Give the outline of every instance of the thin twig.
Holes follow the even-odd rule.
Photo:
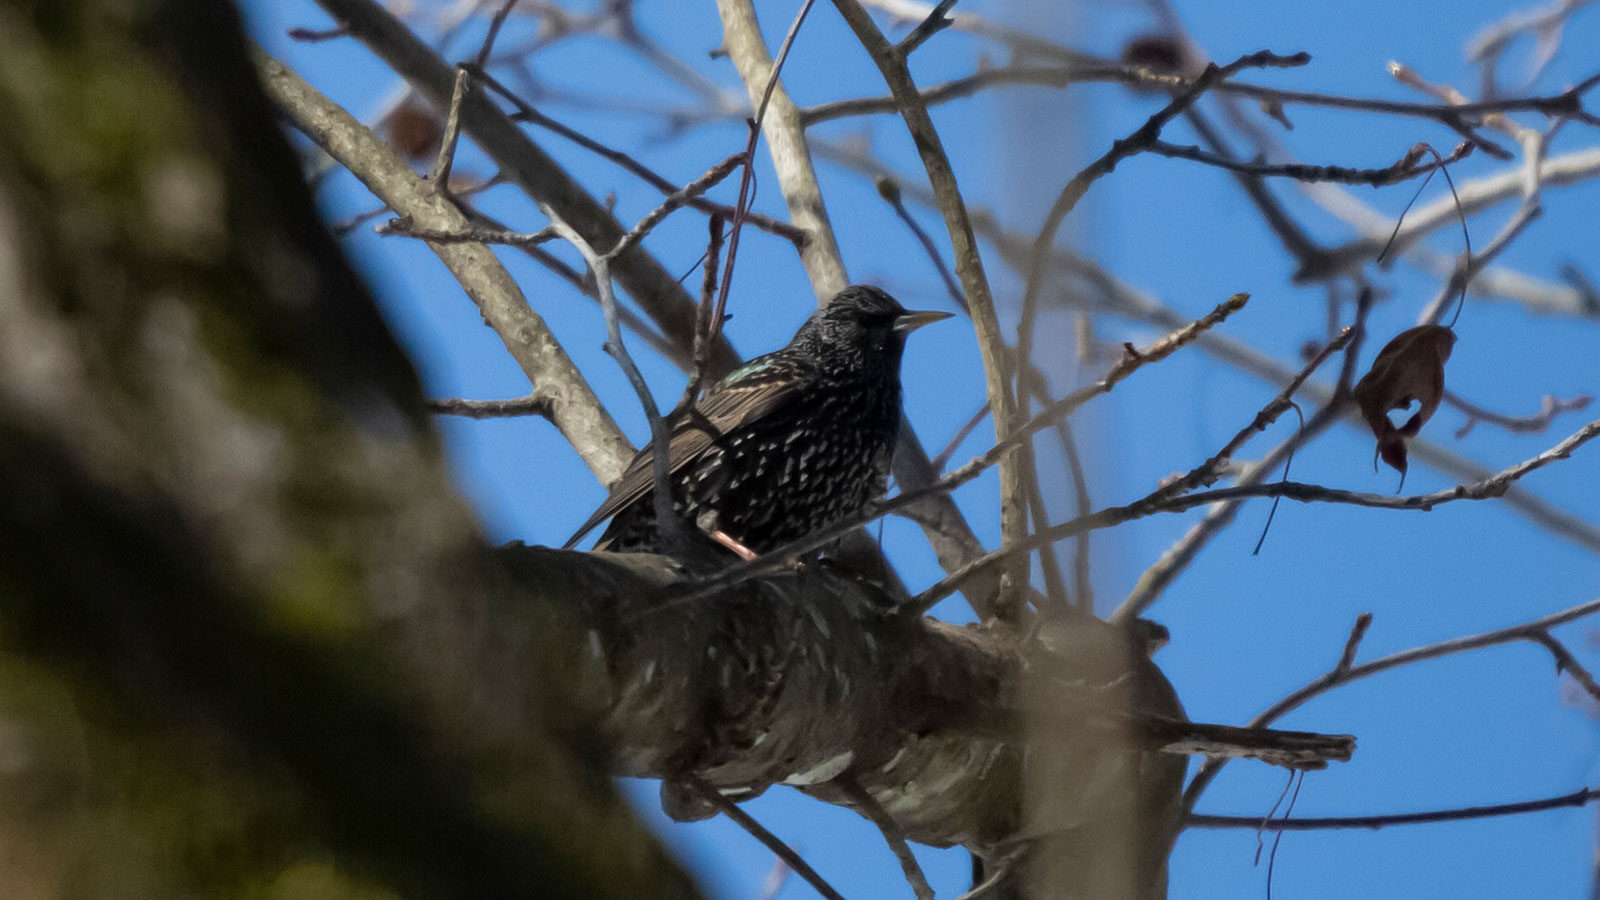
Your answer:
[[[286,34],[290,39],[301,42],[314,43],[332,40],[346,36],[349,33],[347,29],[340,27],[319,30],[302,27],[291,27],[286,30]]]
[[[1157,140],[1147,148],[1150,153],[1166,157],[1190,160],[1234,172],[1260,176],[1283,177],[1306,182],[1330,182],[1378,187],[1396,184],[1421,176],[1470,155],[1473,145],[1468,142],[1461,142],[1450,155],[1441,161],[1421,163],[1415,147],[1393,164],[1379,168],[1350,168],[1341,166],[1294,163],[1271,164],[1256,162],[1246,162],[1206,151],[1194,146],[1180,146]]]
[[[1554,658],[1558,672],[1564,672],[1574,679],[1595,701],[1600,701],[1600,686],[1592,675],[1561,642],[1552,636],[1547,629],[1537,629],[1529,632],[1528,639],[1546,648]]]
[[[1372,305],[1372,291],[1363,289],[1359,297],[1351,338],[1344,351],[1344,358],[1337,386],[1326,394],[1324,405],[1297,431],[1270,451],[1265,457],[1239,474],[1237,484],[1262,484],[1278,464],[1336,422],[1350,402],[1350,392],[1356,376],[1360,350],[1365,338],[1365,322]],[[1211,510],[1142,574],[1132,590],[1110,618],[1113,623],[1130,623],[1155,602],[1172,582],[1197,556],[1213,537],[1233,521],[1239,508],[1239,503],[1224,503]],[[1293,385],[1296,376],[1284,375],[1281,379]]]
[[[878,827],[900,864],[903,873],[919,900],[933,900],[935,895],[910,849],[903,831],[881,804],[851,776],[845,775],[834,780],[832,784],[839,787],[854,806]]]
[[[1467,420],[1453,435],[1459,439],[1466,437],[1480,421],[1513,433],[1535,433],[1547,430],[1556,416],[1568,412],[1585,410],[1593,400],[1592,395],[1582,394],[1563,400],[1547,394],[1543,397],[1540,412],[1522,417],[1510,416],[1490,411],[1468,401],[1448,389],[1443,392],[1444,401],[1467,415]]]
[[[1343,349],[1355,336],[1356,328],[1347,328],[1331,343],[1323,347],[1279,394],[1258,412],[1252,421],[1241,430],[1213,456],[1184,475],[1162,487],[1156,494],[1165,497],[1175,496],[1193,489],[1215,483],[1221,470],[1250,438],[1263,431],[1291,406],[1294,394],[1330,355]]]
[[[1440,642],[1388,655],[1358,666],[1336,667],[1274,704],[1251,721],[1248,727],[1265,727],[1314,698],[1338,686],[1395,668],[1422,661],[1522,640],[1537,640],[1532,636],[1559,626],[1600,612],[1600,600],[1593,600],[1523,624]],[[1192,810],[1199,796],[1218,774],[1225,760],[1213,759],[1204,763],[1184,791],[1185,810]],[[1340,662],[1353,656],[1347,645]]]
[[[664,194],[670,194],[678,190],[679,186],[624,152],[613,149],[547,116],[531,106],[487,73],[480,71],[476,75],[482,82],[513,105],[515,112],[509,117],[514,121],[525,121],[553,132],[610,161],[649,184]],[[746,218],[747,223],[759,229],[782,237],[797,245],[803,244],[807,239],[806,233],[792,225],[759,213],[749,212]],[[703,212],[731,217],[734,208],[702,197],[695,197],[687,205]]]
[[[551,413],[551,404],[547,398],[530,395],[525,397],[507,400],[472,400],[457,398],[429,400],[427,406],[430,411],[439,414],[454,415],[479,419],[535,415],[548,417]]]
[[[1466,58],[1481,65],[1484,94],[1490,97],[1499,93],[1496,75],[1501,56],[1517,37],[1530,33],[1537,34],[1537,44],[1524,79],[1524,86],[1533,84],[1556,54],[1562,44],[1562,31],[1567,19],[1595,0],[1559,0],[1549,8],[1509,14],[1504,20],[1484,30],[1467,45]]]
[[[1546,154],[1547,138],[1554,132],[1544,133],[1525,128],[1520,137],[1525,157],[1522,188],[1522,203],[1512,217],[1480,252],[1474,253],[1468,242],[1463,262],[1454,269],[1439,293],[1419,317],[1419,323],[1436,323],[1441,319],[1452,298],[1460,295],[1460,303],[1464,303],[1467,288],[1478,272],[1501,254],[1528,227],[1542,215],[1540,174]],[[1460,314],[1459,304],[1456,315]]]
[[[1304,831],[1346,829],[1375,830],[1391,826],[1469,820],[1546,811],[1555,809],[1581,807],[1600,799],[1600,788],[1585,787],[1571,793],[1536,800],[1422,812],[1347,817],[1271,818],[1263,820],[1258,816],[1236,816],[1205,814],[1190,814],[1185,821],[1186,827],[1213,829],[1258,828],[1269,831]]]
[[[954,24],[954,20],[946,15],[958,0],[940,0],[923,20],[903,39],[895,47],[896,53],[903,58],[907,57],[935,34]]]
[[[1353,665],[1361,643],[1370,627],[1374,616],[1369,612],[1363,612],[1357,616],[1338,661],[1333,670],[1335,675],[1342,677],[1347,674]]]
[[[466,68],[461,67],[456,70],[454,86],[443,129],[440,145],[430,179],[435,188],[442,191],[446,189],[461,131],[461,106],[470,87],[470,75]]]
[[[1085,515],[1092,507],[1085,471],[1078,451],[1071,424],[1063,418],[1056,426],[1073,485],[1075,515]],[[1092,615],[1094,611],[1094,594],[1090,574],[1091,552],[1091,535],[1086,532],[1077,538],[1074,555],[1074,583],[1073,594],[1080,612]]]
[[[712,329],[709,321],[713,314],[718,288],[718,274],[721,252],[725,236],[725,221],[720,214],[713,214],[708,221],[708,242],[703,264],[704,268],[696,323],[692,362],[689,378],[679,405],[686,410],[700,393],[702,381],[709,369],[709,360],[705,358]]]
[[[476,68],[483,69],[488,63],[493,46],[505,22],[518,0],[506,0],[491,19],[484,39],[476,56]]]
[[[329,226],[329,230],[337,237],[346,236],[366,222],[393,211],[389,206],[383,205],[354,215]],[[458,201],[467,199],[477,194],[505,183],[506,180],[503,175],[498,174],[491,178],[480,181],[463,188],[451,191],[452,197]]]
[[[726,177],[745,160],[743,154],[734,154],[710,168],[706,173],[670,195],[621,238],[618,242],[606,255],[614,258],[625,252],[642,239],[673,211],[690,203]],[[719,214],[714,213],[713,218],[720,218]]]
[[[1020,315],[1021,322],[1032,322],[1036,316],[1047,264],[1060,225],[1096,180],[1111,173],[1121,161],[1152,146],[1158,140],[1165,125],[1195,102],[1205,91],[1243,69],[1250,67],[1291,67],[1305,65],[1311,57],[1303,53],[1285,57],[1264,51],[1242,57],[1225,66],[1210,65],[1164,107],[1126,138],[1115,141],[1110,149],[1080,171],[1063,187],[1034,238],[1029,255]],[[1017,353],[1021,365],[1031,364],[1032,342],[1030,328],[1019,332]]]
[[[957,306],[970,314],[966,299],[956,278],[944,261],[931,237],[916,221],[906,208],[897,181],[881,175],[874,179],[874,184],[880,196],[888,203],[902,222],[912,233],[937,271],[948,294]]]
[[[724,26],[724,44],[739,71],[753,105],[737,199],[731,215],[720,287],[708,325],[716,334],[725,319],[743,224],[749,216],[755,188],[755,152],[766,125],[769,110],[776,101],[780,119],[769,127],[768,141],[790,216],[806,239],[800,246],[801,260],[820,302],[842,290],[848,282],[798,120],[798,110],[781,87],[780,74],[797,34],[812,8],[814,0],[805,0],[791,23],[775,59],[769,58],[750,0],[718,0],[718,10]]]
[[[955,433],[940,452],[930,461],[933,467],[938,473],[943,473],[947,464],[957,450],[976,429],[989,414],[989,406],[985,401]]]
[[[827,900],[845,900],[842,896],[830,885],[796,852],[742,809],[697,775],[690,775],[685,779],[700,797],[718,809],[731,820],[757,839]]]
[[[951,242],[955,265],[976,333],[985,373],[985,387],[998,439],[1015,428],[1016,404],[1006,363],[1006,350],[994,303],[965,202],[938,133],[908,69],[905,55],[889,42],[857,0],[834,0],[834,5],[872,59],[897,103],[932,187]],[[1000,462],[1000,508],[1002,543],[1019,540],[1027,531],[1026,503],[1017,461],[1008,457]],[[1026,575],[1019,568],[1003,572],[996,611],[1003,619],[1018,614],[1017,601]]]
[[[606,327],[607,339],[603,349],[616,360],[636,394],[645,413],[650,428],[653,471],[652,497],[657,530],[663,546],[676,546],[682,537],[683,524],[674,512],[669,473],[669,450],[670,434],[649,387],[624,344],[610,272],[611,255],[601,255],[548,204],[541,203],[540,208],[551,221],[551,226],[581,254],[592,272]]]
[[[1402,497],[1350,491],[1297,482],[1251,483],[1155,501],[1148,497],[1125,506],[1108,508],[1062,523],[1031,535],[1016,545],[991,552],[942,579],[912,600],[913,607],[925,610],[951,592],[975,572],[1004,562],[1006,554],[1023,554],[1090,529],[1104,528],[1158,512],[1178,512],[1198,506],[1251,497],[1283,497],[1307,502],[1318,501],[1386,509],[1427,511],[1453,501],[1490,499],[1502,496],[1514,481],[1557,460],[1566,458],[1579,446],[1600,434],[1600,420],[1595,420],[1547,451],[1510,467],[1481,482],[1423,494]],[[1129,616],[1121,607],[1111,621],[1116,622]],[[1255,469],[1264,470],[1264,462]],[[1302,433],[1311,431],[1309,425]]]
[[[1294,274],[1295,283],[1305,283],[1357,271],[1358,267],[1375,258],[1384,246],[1393,222],[1362,227],[1366,235],[1329,250]],[[1523,193],[1526,180],[1526,167],[1520,166],[1460,185],[1458,192],[1460,213],[1471,216]],[[1589,148],[1543,161],[1538,168],[1543,187],[1563,186],[1600,177],[1600,148]],[[1455,222],[1458,214],[1454,198],[1446,197],[1441,200],[1413,210],[1393,241],[1395,253],[1402,252],[1433,231]]]

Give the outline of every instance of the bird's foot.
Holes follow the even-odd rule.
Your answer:
[[[758,554],[719,528],[719,514],[714,510],[707,510],[699,515],[696,519],[695,524],[698,529],[717,543],[733,552],[743,560],[748,562],[757,558]]]
[[[726,533],[720,530],[714,530],[708,533],[712,539],[736,554],[742,559],[748,562],[756,559],[758,554]]]

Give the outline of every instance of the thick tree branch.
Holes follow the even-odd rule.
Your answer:
[[[800,113],[777,77],[751,0],[718,0],[717,7],[723,23],[724,46],[746,86],[752,109],[764,107],[761,124],[792,222],[807,235],[800,254],[819,303],[825,302],[849,283],[827,214],[800,121]]]
[[[876,818],[859,797],[864,790],[908,839],[939,846],[960,843],[985,853],[1014,839],[1026,760],[1061,756],[1070,800],[1029,797],[1038,821],[1064,815],[1081,822],[1084,811],[1127,790],[1145,791],[1150,801],[1164,806],[1164,788],[1106,777],[1131,753],[1145,759],[1143,778],[1176,774],[1170,754],[1205,753],[1254,756],[1282,765],[1314,767],[1349,755],[1354,741],[1345,737],[1186,724],[1163,680],[1128,633],[1088,618],[1044,625],[1038,639],[1020,646],[1007,632],[960,627],[921,617],[872,586],[822,566],[786,571],[729,585],[710,595],[666,558],[641,554],[580,553],[513,546],[501,551],[509,566],[539,573],[544,590],[570,599],[591,635],[586,666],[620,774],[682,780],[691,776],[730,796],[749,796],[782,782]]]

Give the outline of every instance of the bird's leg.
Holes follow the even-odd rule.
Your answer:
[[[699,515],[696,520],[696,526],[704,533],[719,544],[730,550],[744,560],[749,561],[756,559],[758,554],[722,530],[718,526],[719,514],[714,510],[707,510]]]

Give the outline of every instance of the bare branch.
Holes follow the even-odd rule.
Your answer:
[[[1467,45],[1466,57],[1482,66],[1485,95],[1497,94],[1496,75],[1500,59],[1511,43],[1524,34],[1537,34],[1537,46],[1523,84],[1532,85],[1560,47],[1563,27],[1568,19],[1582,8],[1591,4],[1594,0],[1558,0],[1547,8],[1515,13],[1484,30]]]
[[[1583,666],[1563,644],[1552,636],[1546,628],[1530,632],[1528,639],[1546,648],[1555,659],[1557,671],[1564,672],[1570,676],[1590,695],[1591,699],[1600,702],[1600,684],[1596,683],[1594,676]]]
[[[1538,800],[1422,812],[1348,817],[1327,817],[1271,818],[1264,820],[1258,816],[1234,816],[1203,814],[1190,814],[1186,820],[1187,827],[1214,829],[1244,828],[1271,831],[1303,831],[1345,829],[1375,830],[1391,826],[1470,820],[1584,806],[1600,798],[1600,788],[1585,787],[1571,793]]]
[[[551,226],[580,253],[592,272],[605,322],[607,339],[603,349],[617,361],[636,393],[648,421],[651,437],[654,488],[652,492],[655,522],[663,546],[673,547],[681,543],[683,523],[674,511],[669,471],[669,451],[670,433],[646,381],[625,346],[610,274],[612,254],[599,254],[551,205],[540,203],[540,209],[551,219]]]
[[[547,401],[552,421],[602,483],[609,484],[619,478],[632,454],[631,446],[538,315],[530,307],[515,282],[486,246],[479,244],[434,243],[429,246],[452,271],[534,387],[533,395]],[[417,224],[449,233],[467,229],[467,219],[452,201],[437,192],[366,127],[276,61],[258,52],[255,60],[269,94],[297,126],[367,185],[382,201]]]
[[[1356,336],[1357,328],[1346,328],[1333,342],[1322,348],[1275,398],[1259,411],[1251,423],[1244,427],[1215,454],[1203,463],[1158,491],[1157,496],[1175,496],[1201,486],[1208,486],[1216,481],[1221,470],[1250,438],[1266,429],[1292,405],[1293,395],[1330,355],[1343,349]]]
[[[935,895],[910,849],[903,831],[879,802],[848,774],[834,780],[834,784],[840,788],[857,808],[877,826],[899,862],[903,873],[919,900],[933,900]]]
[[[1550,629],[1600,612],[1600,600],[1593,600],[1520,625],[1441,642],[1397,653],[1357,666],[1341,665],[1350,654],[1348,648],[1341,656],[1341,664],[1273,705],[1250,722],[1252,727],[1265,727],[1314,698],[1338,686],[1398,667],[1426,660],[1522,640],[1537,640],[1535,634],[1548,634]],[[1207,760],[1185,790],[1185,809],[1192,810],[1199,796],[1217,775],[1225,760]]]
[[[1282,497],[1304,501],[1334,502],[1373,508],[1428,511],[1442,504],[1462,500],[1480,500],[1501,497],[1514,481],[1557,460],[1568,458],[1576,448],[1600,434],[1600,420],[1595,420],[1544,453],[1509,467],[1481,482],[1423,494],[1403,497],[1349,491],[1296,482],[1250,483],[1182,496],[1155,500],[1153,495],[1124,506],[1107,508],[1087,516],[1079,517],[1036,533],[1012,547],[1003,548],[985,555],[927,589],[912,602],[924,610],[951,592],[974,571],[1003,562],[1005,554],[1025,553],[1090,529],[1103,528],[1158,512],[1177,512],[1198,506],[1250,497]],[[1113,623],[1124,621],[1143,609],[1125,602],[1112,618]],[[1265,460],[1252,471],[1269,471]],[[1302,432],[1312,431],[1309,424]]]
[[[922,161],[947,228],[957,270],[977,336],[985,372],[986,391],[998,439],[1015,427],[1016,403],[1012,391],[1003,338],[966,205],[939,136],[906,65],[906,56],[889,44],[865,10],[854,0],[834,0],[834,4],[873,60],[900,107],[901,113]],[[1000,463],[1000,493],[1002,542],[1019,540],[1027,532],[1026,501],[1016,463],[1008,459]],[[1003,617],[1016,614],[1013,592],[1019,591],[1025,579],[1023,571],[1014,570],[1003,573],[998,613]]]
[[[1060,225],[1096,180],[1111,173],[1121,161],[1152,146],[1158,140],[1164,126],[1194,103],[1204,92],[1244,68],[1266,66],[1282,67],[1305,65],[1310,57],[1304,53],[1286,58],[1263,51],[1237,59],[1226,66],[1210,65],[1164,107],[1126,138],[1115,141],[1110,149],[1075,175],[1060,192],[1033,240],[1028,258],[1020,318],[1025,323],[1035,319],[1048,260]],[[1031,328],[1019,331],[1018,356],[1022,364],[1031,364]]]
[[[897,182],[887,177],[881,176],[873,180],[879,194],[891,207],[917,240],[935,268],[951,299],[958,307],[971,314],[966,299],[956,278],[945,263],[934,242],[925,230],[919,225],[906,208]]]
[[[1452,153],[1441,161],[1421,163],[1416,147],[1387,167],[1365,169],[1292,163],[1274,164],[1242,161],[1206,151],[1194,146],[1180,146],[1157,140],[1148,147],[1149,152],[1165,157],[1191,160],[1235,172],[1260,176],[1281,177],[1310,182],[1333,182],[1377,187],[1395,184],[1421,176],[1470,155],[1473,144],[1466,142],[1459,144]]]
[[[471,400],[456,398],[428,401],[429,410],[438,414],[455,415],[471,418],[494,418],[533,415],[549,417],[551,413],[549,400],[534,395],[508,400]]]
[[[849,284],[818,184],[796,107],[779,80],[778,69],[768,51],[751,0],[717,0],[724,31],[724,46],[744,83],[761,133],[765,136],[792,222],[807,236],[801,248],[801,258],[819,302],[825,302]],[[723,290],[727,290],[737,243],[739,218],[731,218],[735,230],[729,235]],[[754,170],[748,166],[740,190],[741,199],[746,195]],[[801,19],[798,15],[781,52],[786,52]],[[810,8],[810,0],[805,1],[801,15]],[[750,151],[757,134],[752,134]]]
[[[696,794],[716,808],[763,844],[822,896],[828,900],[845,900],[842,896],[833,888],[796,852],[734,803],[701,778],[692,775],[687,777]]]
[[[1526,417],[1508,416],[1485,409],[1462,398],[1447,388],[1443,393],[1444,401],[1467,415],[1468,419],[1454,434],[1459,439],[1466,437],[1480,421],[1514,433],[1535,433],[1547,430],[1556,416],[1568,412],[1585,410],[1593,400],[1592,395],[1582,394],[1565,400],[1549,395],[1543,396],[1540,412]]]
[[[547,116],[528,104],[487,73],[480,70],[477,75],[485,84],[513,105],[516,111],[510,118],[514,121],[525,121],[551,131],[616,164],[663,193],[670,195],[680,189],[674,183],[624,152],[609,147]],[[792,225],[755,212],[747,212],[746,221],[761,230],[780,236],[799,246],[805,243],[807,237],[804,231]],[[731,218],[734,213],[734,208],[696,195],[690,199],[688,205],[703,212]]]
[[[537,201],[557,205],[559,214],[594,246],[613,246],[624,230],[612,215],[496,107],[482,92],[469,91],[461,104],[462,128],[497,165],[505,176]],[[455,80],[454,70],[398,20],[372,0],[317,0],[319,6],[442,109],[448,104]],[[670,339],[685,347],[693,346],[694,303],[672,274],[639,247],[617,259],[612,268],[619,283]],[[731,369],[738,358],[724,342],[716,348],[719,372]],[[476,72],[477,79],[492,87],[484,72]],[[669,184],[666,194],[678,188]]]
[[[1341,274],[1356,272],[1360,266],[1375,258],[1382,249],[1393,226],[1391,221],[1384,224],[1375,223],[1367,235],[1327,251],[1321,258],[1301,268],[1293,277],[1297,283],[1323,280]],[[1460,184],[1458,191],[1461,213],[1470,216],[1522,194],[1526,178],[1524,168],[1519,166],[1499,174]],[[1538,167],[1541,184],[1546,187],[1564,186],[1600,177],[1600,148],[1591,148],[1547,159]],[[1395,253],[1404,250],[1421,238],[1456,221],[1457,207],[1453,198],[1445,197],[1439,201],[1412,210],[1394,238]]]
[[[399,217],[379,226],[374,230],[380,235],[412,237],[433,243],[446,244],[500,244],[524,248],[536,246],[558,238],[558,234],[552,227],[546,227],[534,232],[518,232],[469,224],[458,230],[452,230],[422,227],[408,217]]]
[[[1361,643],[1373,620],[1372,613],[1364,612],[1358,616],[1352,628],[1340,657],[1333,671],[1337,675],[1343,675],[1348,673],[1353,664]]]
[[[895,48],[896,53],[903,58],[907,57],[935,34],[954,24],[954,20],[946,15],[958,0],[940,0],[929,13]]]
[[[712,167],[703,175],[671,194],[627,233],[618,242],[606,255],[614,258],[625,252],[641,240],[670,213],[688,204],[725,178],[744,161],[744,154],[733,154]],[[714,221],[721,216],[714,214]]]
[[[449,178],[460,135],[461,124],[460,117],[461,105],[470,86],[470,76],[466,68],[457,68],[455,75],[454,84],[438,152],[430,180],[436,189],[443,190]]]

